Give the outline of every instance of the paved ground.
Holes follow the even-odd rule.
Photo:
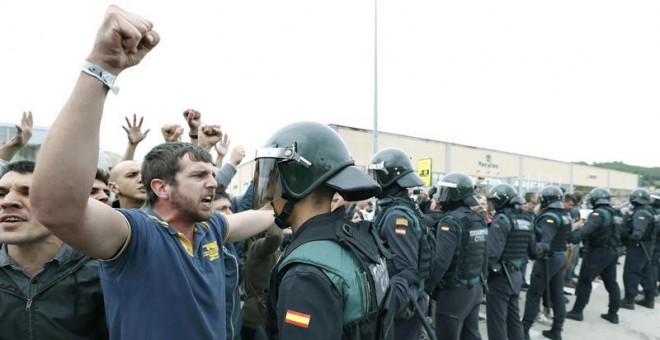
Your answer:
[[[570,340],[598,340],[631,339],[660,340],[660,298],[656,298],[656,304],[655,309],[650,309],[636,305],[635,310],[620,309],[619,314],[620,323],[616,326],[600,318],[600,313],[607,313],[608,295],[602,283],[594,282],[594,286],[589,303],[584,311],[584,321],[579,322],[567,319],[564,326],[563,339]],[[530,331],[532,340],[546,339],[541,335],[541,331],[549,329],[550,325],[535,323]],[[622,277],[624,258],[621,257],[617,268],[618,280],[621,290],[623,290]],[[486,322],[480,322],[480,329],[482,338],[487,340]],[[575,297],[571,295],[567,295],[570,301],[567,305],[567,311],[572,308]],[[524,309],[524,292],[521,301],[521,315]],[[485,306],[482,306],[482,312],[485,316]],[[573,293],[573,288],[565,290]],[[532,267],[528,266],[528,273]]]

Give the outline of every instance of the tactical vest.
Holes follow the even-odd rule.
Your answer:
[[[431,273],[434,256],[434,247],[435,243],[432,238],[433,236],[431,229],[427,224],[428,219],[424,215],[411,201],[395,198],[387,198],[377,201],[382,210],[374,220],[374,225],[380,231],[388,214],[396,210],[403,212],[414,224],[414,228],[418,241],[418,257],[417,262],[418,266],[417,270],[418,278],[417,278],[419,289],[424,289],[424,281],[429,278]]]
[[[449,219],[457,223],[453,224],[458,226],[458,233],[457,246],[450,266],[441,282],[441,286],[454,285],[471,286],[479,282],[482,278],[486,253],[487,226],[481,215],[472,211],[469,207],[460,207],[452,211],[448,212],[442,220]]]
[[[518,262],[525,259],[527,256],[529,243],[533,236],[534,238],[532,224],[527,215],[521,212],[513,212],[510,217],[505,211],[498,211],[495,215],[495,219],[504,219],[507,232],[507,240],[500,261],[509,263]]]
[[[535,221],[535,225],[539,225],[539,221],[545,218],[550,218],[555,223],[557,227],[555,235],[550,244],[550,251],[555,252],[564,252],[567,248],[567,241],[572,229],[572,221],[569,214],[566,211],[557,209],[542,211]]]
[[[392,339],[393,335],[391,330],[394,312],[391,308],[391,296],[386,261],[390,255],[367,220],[357,224],[347,220],[336,220],[331,214],[316,218],[314,224],[306,225],[304,230],[296,235],[271,273],[268,292],[265,299],[268,303],[267,318],[267,330],[270,339],[278,339],[277,320],[276,309],[280,282],[291,265],[302,263],[320,268],[327,276],[344,298],[343,325],[343,339]]]
[[[640,213],[646,213],[648,219],[650,217],[650,222],[641,238],[641,241],[646,241],[648,242],[656,240],[657,229],[654,216],[655,216],[655,212],[653,208],[648,205],[637,207],[633,213],[633,218],[640,210]],[[631,222],[632,224],[632,219]]]
[[[601,248],[615,248],[619,246],[619,237],[621,225],[621,217],[617,216],[616,212],[609,206],[599,206],[594,211],[594,213],[598,213],[602,218],[602,225],[587,237],[584,241],[585,244],[588,249]]]

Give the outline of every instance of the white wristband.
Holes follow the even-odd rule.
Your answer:
[[[107,71],[101,67],[85,60],[82,65],[82,71],[98,79],[105,85],[116,95],[119,91],[119,87],[114,85],[115,79],[116,81],[116,76]]]

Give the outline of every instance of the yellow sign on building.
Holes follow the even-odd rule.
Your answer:
[[[420,177],[425,183],[424,185],[428,187],[429,186],[431,185],[432,163],[432,159],[431,158],[427,158],[425,159],[420,159],[418,162],[418,174]]]

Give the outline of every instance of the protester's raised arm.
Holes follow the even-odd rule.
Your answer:
[[[127,135],[128,143],[127,148],[121,161],[128,160],[133,160],[136,149],[138,144],[145,139],[147,135],[150,131],[150,129],[146,129],[143,133],[142,126],[144,118],[143,115],[140,119],[138,123],[137,119],[137,115],[133,113],[133,119],[132,124],[128,117],[124,117],[128,126],[121,126],[125,131]]]
[[[9,162],[20,149],[26,145],[32,136],[33,118],[31,111],[22,112],[23,114],[20,125],[16,125],[16,134],[4,144],[0,148],[0,160],[3,160]]]
[[[41,148],[36,164],[30,198],[33,210],[38,220],[64,241],[79,250],[94,257],[109,258],[116,253],[128,237],[128,225],[120,214],[106,205],[88,198],[98,162],[100,124],[105,100],[110,86],[108,73],[115,76],[124,70],[139,63],[159,41],[159,35],[154,31],[152,22],[114,6],[110,6],[97,33],[94,45],[86,61],[86,71],[81,73],[68,100],[53,124]],[[98,72],[97,76],[88,74],[89,70]]]

